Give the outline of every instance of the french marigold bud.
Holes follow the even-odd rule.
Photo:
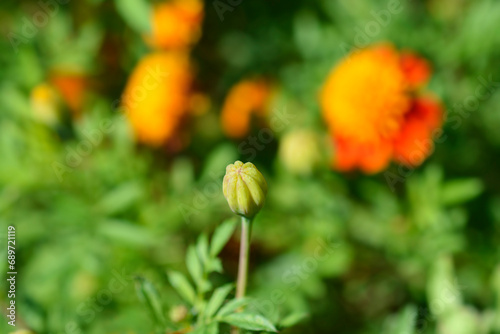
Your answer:
[[[281,161],[286,168],[291,172],[298,175],[302,175],[306,176],[312,174],[326,159],[326,152],[323,152],[322,147],[326,146],[321,141],[320,137],[313,130],[297,130],[288,133],[283,138],[280,144],[279,155]]]
[[[169,316],[172,321],[176,323],[183,322],[181,321],[185,320],[188,314],[188,309],[183,305],[177,305],[172,308],[169,313]]]
[[[264,204],[267,191],[267,184],[263,176],[255,166],[255,165],[249,162],[243,164],[240,160],[227,166],[223,182],[223,193],[232,211],[237,214],[249,218],[253,218],[260,210]]]

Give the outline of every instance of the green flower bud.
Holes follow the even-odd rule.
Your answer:
[[[181,321],[185,320],[188,314],[188,309],[183,305],[177,305],[170,309],[169,316],[172,321],[176,323],[183,322]]]
[[[223,193],[232,211],[237,214],[249,218],[253,218],[263,206],[267,190],[267,184],[263,176],[253,164],[249,162],[244,164],[240,161],[237,161],[233,164],[226,166],[226,174],[223,181]]]
[[[279,153],[279,157],[285,168],[294,174],[306,176],[311,174],[319,167],[326,164],[327,160],[325,147],[327,146],[315,132],[311,130],[296,130],[286,134],[282,139],[280,143]]]

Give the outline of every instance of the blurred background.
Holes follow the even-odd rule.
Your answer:
[[[156,333],[157,327],[135,292],[135,275],[152,282],[171,321],[183,322],[175,312],[183,302],[168,283],[166,270],[186,271],[184,260],[187,248],[202,232],[210,235],[221,222],[233,216],[222,194],[221,183],[227,165],[237,160],[254,162],[270,185],[266,204],[254,223],[248,294],[261,300],[259,310],[274,322],[290,313],[304,314],[302,321],[282,333],[429,333],[452,334],[500,333],[500,111],[500,2],[492,0],[363,1],[359,0],[266,1],[234,0],[111,1],[95,0],[3,1],[0,6],[0,237],[1,271],[7,273],[7,226],[16,227],[16,284],[17,328],[37,333]],[[421,166],[410,168],[395,164],[371,176],[357,171],[341,173],[330,168],[335,154],[317,97],[331,69],[353,51],[380,42],[389,42],[399,49],[409,49],[426,59],[433,71],[427,89],[441,100],[447,120],[432,154]],[[236,280],[239,240],[236,232],[221,253],[224,272],[210,277],[216,286]],[[8,283],[2,279],[1,312],[6,313]],[[2,334],[14,331],[4,318],[0,324]]]

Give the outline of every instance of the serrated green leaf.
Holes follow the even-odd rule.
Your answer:
[[[138,202],[143,195],[143,191],[144,187],[140,182],[129,182],[120,185],[106,193],[102,199],[98,202],[97,206],[101,212],[102,212],[106,215],[111,215],[119,213],[127,209],[132,205]]]
[[[291,327],[299,323],[308,317],[308,314],[305,312],[296,312],[287,316],[282,320],[280,322],[280,327]]]
[[[170,271],[168,274],[168,278],[170,283],[183,299],[184,299],[192,305],[194,305],[195,299],[195,290],[184,275],[178,272],[174,271]]]
[[[245,313],[234,313],[223,317],[218,320],[240,328],[249,330],[260,331],[277,332],[277,330],[274,326],[269,320],[262,316],[257,314]]]
[[[234,312],[241,307],[249,303],[251,299],[247,298],[237,298],[239,299],[234,299],[230,301],[221,308],[217,314],[218,317],[223,317],[230,314]]]
[[[145,34],[151,32],[151,15],[152,9],[150,5],[147,1],[143,0],[115,0],[115,5],[118,12],[130,27],[141,34]]]
[[[189,272],[194,281],[198,287],[198,288],[202,285],[203,281],[203,269],[199,258],[196,250],[193,245],[188,248],[188,249],[186,257],[186,264]]]
[[[465,179],[449,181],[444,184],[441,190],[441,202],[445,205],[454,205],[462,203],[472,199],[480,194],[483,190],[483,186],[482,182],[478,179],[474,178]]]
[[[198,327],[198,328],[193,331],[192,331],[188,333],[195,334],[218,334],[219,332],[219,327],[217,322],[212,322],[210,324]]]
[[[215,272],[222,273],[223,271],[222,263],[220,259],[218,258],[211,258],[213,259],[209,259],[209,261],[207,265],[207,271],[210,272]]]
[[[207,326],[207,334],[218,334],[219,332],[219,326],[217,322],[213,322]]]
[[[409,305],[396,315],[389,318],[384,328],[384,332],[391,334],[412,334],[415,332],[415,328],[417,312],[416,308],[412,305]]]
[[[97,230],[99,234],[111,239],[113,242],[125,244],[126,246],[141,247],[151,246],[157,242],[157,238],[150,230],[143,226],[135,224],[134,223],[117,219],[104,219],[99,225]]]
[[[200,291],[203,293],[213,290],[213,286],[209,280],[205,279],[204,279],[200,287]]]
[[[173,163],[169,175],[169,181],[172,189],[175,194],[184,194],[191,190],[194,186],[194,175],[193,164],[189,159],[185,158],[177,158]]]
[[[210,319],[219,309],[230,292],[233,288],[233,284],[227,284],[215,290],[208,303],[207,304],[205,311],[205,318]]]
[[[199,236],[196,246],[198,254],[204,267],[206,267],[208,260],[209,256],[208,245],[208,237],[204,234],[203,234]]]
[[[147,306],[151,313],[154,319],[161,325],[165,325],[166,321],[160,297],[157,291],[154,287],[151,282],[141,277],[136,279],[136,290],[139,296],[139,299]]]
[[[430,303],[430,311],[437,319],[441,320],[454,310],[459,308],[462,304],[462,293],[461,288],[457,281],[452,258],[448,255],[443,255],[435,259],[433,264],[429,267],[429,276],[427,280],[427,299],[430,301],[439,301],[446,298],[446,303]]]
[[[211,244],[210,255],[213,257],[217,256],[224,247],[230,238],[236,226],[236,219],[230,219],[223,222],[215,231],[213,235],[211,240]]]

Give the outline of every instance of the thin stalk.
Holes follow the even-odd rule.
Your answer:
[[[248,272],[249,254],[251,235],[251,230],[252,220],[246,217],[242,217],[242,223],[241,236],[240,247],[239,262],[237,284],[236,298],[244,298],[246,289]]]

